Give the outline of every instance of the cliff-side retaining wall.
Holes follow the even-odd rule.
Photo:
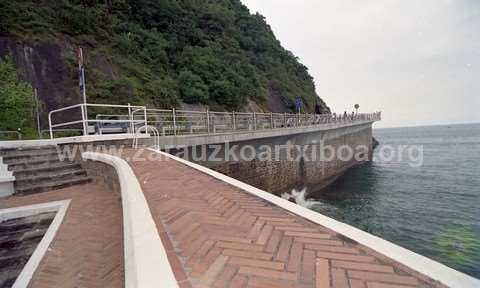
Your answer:
[[[372,154],[372,123],[365,123],[359,125],[355,125],[307,133],[292,134],[283,136],[209,145],[201,145],[182,150],[170,151],[171,153],[200,164],[261,189],[277,194],[289,191],[294,188],[298,189],[306,187],[311,191],[319,190],[342,174],[347,169],[357,164],[368,161]]]

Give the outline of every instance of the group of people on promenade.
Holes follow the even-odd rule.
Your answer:
[[[349,121],[347,120],[353,121],[359,118],[361,118],[368,117],[365,119],[361,119],[364,120],[370,120],[379,119],[381,116],[381,112],[376,112],[372,114],[367,115],[363,115],[363,114],[359,116],[358,112],[352,111],[350,115],[347,111],[344,111],[343,115],[334,113],[322,113],[322,111],[321,107],[318,102],[315,105],[315,111],[316,119],[321,119],[323,115],[324,116],[326,116],[327,120],[328,118],[327,123],[333,122],[344,121]],[[357,107],[354,108],[358,108],[358,105]]]

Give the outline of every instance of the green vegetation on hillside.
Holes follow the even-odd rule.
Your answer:
[[[14,36],[33,40],[54,38],[62,35],[87,48],[87,55],[97,53],[108,56],[119,70],[119,76],[114,78],[102,74],[91,61],[87,61],[87,78],[90,83],[89,95],[103,102],[126,102],[152,104],[163,107],[178,106],[180,102],[191,103],[203,103],[229,110],[237,110],[245,106],[249,99],[265,108],[268,94],[281,95],[286,106],[293,108],[296,96],[303,98],[306,108],[311,111],[318,99],[312,79],[307,70],[292,53],[284,49],[276,39],[264,17],[258,14],[251,15],[246,7],[238,0],[79,0],[28,0],[24,1],[0,1],[0,35]],[[324,103],[320,102],[324,109],[328,109]]]
[[[4,59],[0,58],[0,105],[1,109],[0,116],[0,131],[16,131],[19,129],[23,135],[29,138],[35,135],[35,131],[33,125],[32,117],[34,106],[34,101],[32,88],[28,83],[18,80],[18,74],[10,59]],[[4,134],[0,134],[0,139],[10,138]],[[13,135],[9,136],[14,136],[13,139],[17,138]]]

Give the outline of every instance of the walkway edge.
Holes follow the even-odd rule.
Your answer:
[[[100,153],[88,152],[84,152],[81,157],[86,160],[90,160],[102,162],[114,167],[117,173],[119,180],[121,192],[123,217],[124,240],[125,288],[150,287],[159,287],[174,288],[179,287],[175,278],[165,250],[160,238],[154,221],[140,185],[133,171],[128,163],[124,160],[115,156]]]
[[[410,268],[435,280],[449,287],[468,288],[475,288],[480,287],[480,280],[474,278],[423,256],[378,237],[341,222],[328,217],[276,196],[272,194],[220,173],[200,165],[188,161],[164,152],[156,150],[150,148],[149,150],[160,154],[186,165],[254,195],[295,214],[334,231],[347,237]]]
[[[30,216],[40,213],[51,212],[56,212],[55,216],[47,229],[45,234],[40,241],[19,275],[12,286],[12,288],[24,288],[28,286],[34,274],[47,252],[51,243],[55,237],[62,223],[67,210],[71,201],[69,198],[68,200],[64,200],[31,205],[25,206],[21,206],[3,209],[0,210],[0,222],[9,219]]]

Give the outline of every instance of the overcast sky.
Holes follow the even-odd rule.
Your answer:
[[[315,80],[317,92],[334,111],[352,110],[354,104],[359,102],[361,111],[383,110],[383,121],[376,126],[383,127],[480,122],[480,0],[326,0],[242,0],[253,13],[257,11],[266,17],[274,32],[285,48],[292,51],[309,69]]]

